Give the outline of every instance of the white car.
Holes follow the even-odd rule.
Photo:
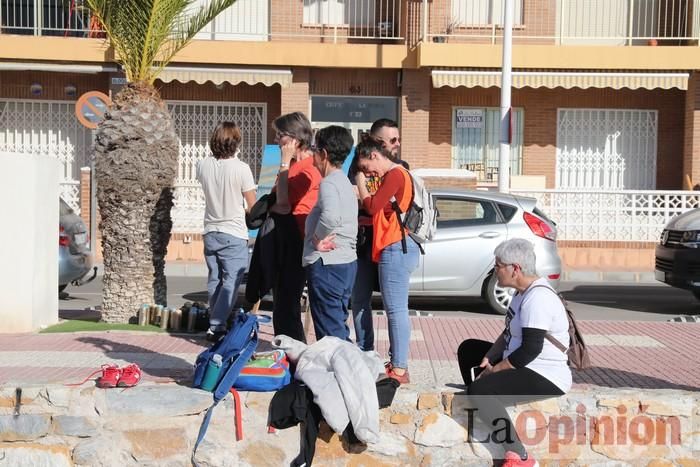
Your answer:
[[[498,286],[494,269],[494,250],[498,244],[505,240],[518,237],[528,239],[535,245],[537,275],[548,279],[554,288],[558,289],[561,272],[561,263],[556,244],[556,226],[536,205],[536,200],[532,198],[495,192],[448,189],[431,189],[438,212],[437,231],[434,239],[425,245],[425,255],[421,255],[419,267],[411,276],[409,296],[453,297],[466,296],[482,296],[497,313],[505,314],[515,290]]]

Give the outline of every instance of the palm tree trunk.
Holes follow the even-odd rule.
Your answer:
[[[167,247],[170,240],[172,228],[172,223],[171,210],[173,206],[173,188],[167,187],[162,190],[161,195],[156,203],[154,212],[150,222],[150,229],[151,247],[153,255],[152,260],[154,271],[153,287],[155,303],[160,304],[167,305],[167,283],[164,269],[165,267],[165,258],[167,254]]]
[[[134,320],[142,303],[166,304],[164,260],[171,229],[172,187],[177,170],[178,144],[169,112],[155,89],[147,83],[128,84],[115,98],[113,105],[96,132],[95,152],[96,162],[97,198],[101,219],[100,226],[103,242],[104,274],[102,320],[108,322],[126,322]]]

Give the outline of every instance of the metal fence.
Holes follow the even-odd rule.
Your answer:
[[[664,227],[672,218],[689,210],[700,207],[700,192],[686,191],[607,191],[589,192],[558,190],[512,190],[513,194],[533,197],[538,200],[538,207],[557,224],[558,240],[579,241],[631,242],[657,242]]]
[[[697,45],[700,34],[700,0],[515,0],[513,37],[515,42],[575,45]],[[446,0],[447,6],[441,1],[423,0],[424,20],[422,24],[424,40],[436,42],[470,42],[499,43],[503,35],[504,0]]]
[[[238,0],[202,30],[196,39],[265,41],[280,38],[304,38],[327,41],[368,40],[391,40],[402,39],[402,5],[404,0]],[[83,0],[0,0],[0,32],[6,34],[45,35],[83,37],[101,37],[100,24],[93,20]],[[187,14],[194,14],[201,7],[209,4],[211,0],[195,0]]]
[[[5,34],[12,34],[46,36],[85,37],[97,37],[101,35],[99,25],[94,22],[89,11],[86,7],[84,0],[0,0],[0,33]]]

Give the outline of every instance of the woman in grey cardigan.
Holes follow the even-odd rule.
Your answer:
[[[307,277],[311,311],[314,323],[316,338],[320,339],[325,336],[335,336],[344,340],[349,340],[349,330],[347,323],[349,303],[356,272],[357,196],[347,176],[342,172],[342,166],[353,146],[353,139],[348,130],[339,126],[330,126],[319,130],[316,136],[316,145],[312,148],[315,167],[319,170],[323,178],[319,190],[318,201],[306,219],[303,261]]]

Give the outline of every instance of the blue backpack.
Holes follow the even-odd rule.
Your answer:
[[[215,354],[222,355],[221,367],[217,381],[212,392],[214,401],[212,406],[208,408],[200,429],[192,454],[192,463],[196,465],[194,459],[197,448],[205,436],[214,408],[226,395],[233,387],[242,369],[256,350],[258,342],[258,331],[259,325],[257,316],[249,313],[238,312],[235,318],[230,331],[220,340],[211,347],[198,355],[195,365],[193,387],[197,388],[201,387],[209,362]],[[236,410],[236,418],[240,418],[239,410]]]

